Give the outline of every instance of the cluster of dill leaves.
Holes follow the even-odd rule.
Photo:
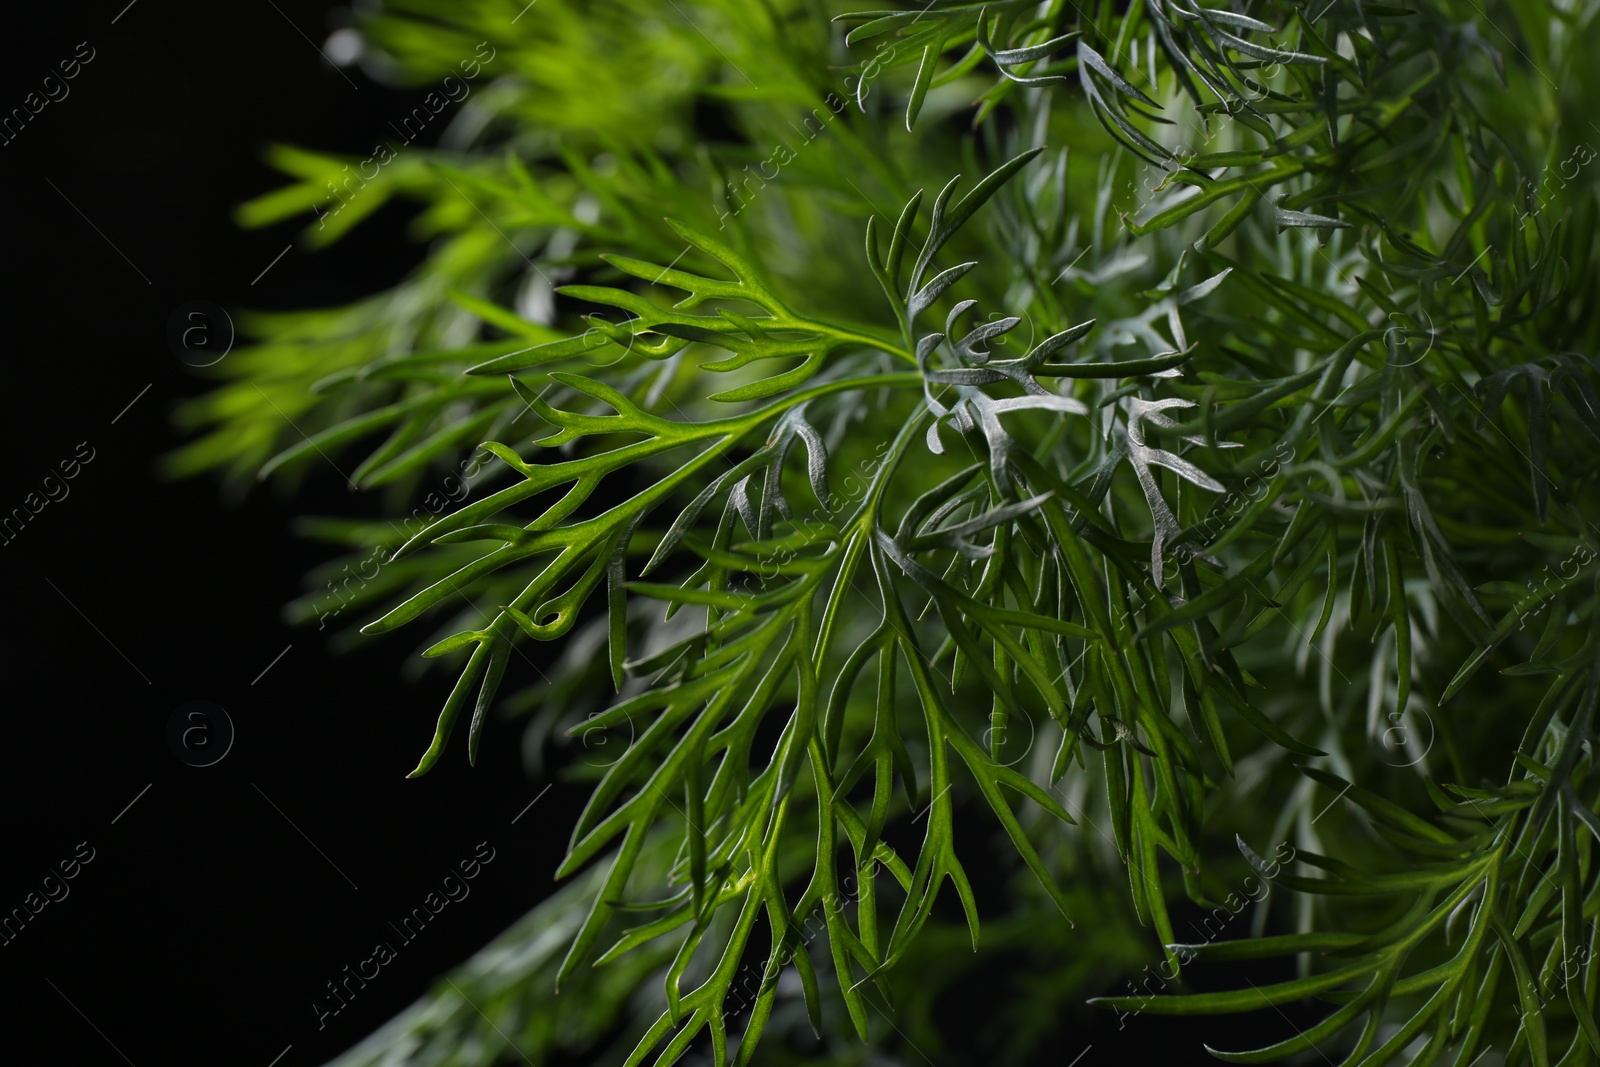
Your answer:
[[[433,148],[407,142],[367,176],[361,159],[274,148],[290,184],[240,209],[249,226],[315,213],[306,241],[326,245],[391,201],[411,202],[427,260],[391,289],[349,306],[246,318],[254,343],[213,368],[218,387],[182,413],[199,436],[168,460],[174,473],[323,478],[328,458],[383,498],[392,521],[308,520],[307,530],[350,553],[311,577],[297,615],[421,631],[454,680],[416,773],[480,743],[495,708],[569,744],[552,766],[594,785],[562,869],[569,883],[341,1064],[480,1064],[573,1053],[593,1062],[947,1062],[957,1031],[1002,1063],[1026,1056],[1086,996],[1135,1026],[1158,1014],[1260,1013],[1258,1048],[1213,1054],[1232,1061],[1596,1063],[1600,932],[1596,507],[1595,127],[1595,5],[1560,0],[1256,3],[929,0],[868,11],[834,0],[382,1],[358,13],[369,71],[420,88],[479,67]],[[940,997],[983,960],[1002,960],[998,1013],[952,1019]],[[1278,960],[1242,988],[1212,961]],[[1321,1021],[1297,1030],[1273,1010],[1294,1002]]]

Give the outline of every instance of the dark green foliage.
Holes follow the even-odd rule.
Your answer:
[[[405,1062],[476,1063],[513,1055],[494,1035],[619,1061],[668,1063],[690,1046],[723,1060],[852,1062],[908,1037],[875,1021],[892,996],[923,1047],[941,1041],[932,1001],[957,933],[933,909],[948,881],[969,941],[1061,946],[1015,977],[1020,1055],[1046,1014],[1159,962],[1166,991],[1100,999],[1121,1014],[1267,1011],[1262,1047],[1227,1061],[1468,1062],[1491,1047],[1506,1062],[1582,1064],[1600,1060],[1600,921],[1596,515],[1596,267],[1592,5],[1308,4],[930,2],[862,12],[804,1],[390,2],[364,18],[364,36],[404,80],[427,85],[486,42],[493,54],[438,150],[406,147],[307,238],[327,241],[391,196],[419,201],[428,262],[393,290],[354,307],[253,319],[259,344],[217,368],[229,380],[185,415],[208,430],[173,466],[296,475],[332,462],[360,488],[386,487],[396,523],[316,526],[381,565],[352,595],[372,634],[424,621],[458,677],[415,774],[491,731],[495,701],[551,730],[587,739],[614,738],[561,872],[584,874],[402,1022],[435,1050]],[[347,161],[277,150],[294,184],[243,209],[253,225],[332,204]],[[1011,858],[1004,901],[978,901],[967,868],[990,844],[957,838],[957,809],[979,812]],[[1282,957],[1297,976],[1273,984],[1195,992],[1190,962]],[[1174,928],[1177,899],[1234,917],[1249,881],[1277,888],[1222,939]],[[1316,1000],[1325,1021],[1285,1034],[1270,1006]],[[548,922],[564,931],[562,960],[548,946],[500,966]],[[708,108],[732,131],[705,136]]]

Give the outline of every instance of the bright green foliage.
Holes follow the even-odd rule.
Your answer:
[[[1016,975],[1008,1055],[1022,1055],[1054,1013],[1159,962],[1164,988],[1101,999],[1120,1014],[1263,1012],[1264,1047],[1222,1059],[1468,1063],[1489,1048],[1505,1062],[1576,1065],[1600,1061],[1600,832],[1597,464],[1595,190],[1596,6],[1573,2],[1244,4],[909,3],[873,12],[802,0],[389,2],[361,23],[386,70],[422,86],[491,53],[437,149],[401,147],[375,178],[351,185],[345,160],[277,150],[295,184],[243,208],[247,224],[333,209],[306,237],[324,243],[392,197],[416,201],[429,259],[394,290],[349,308],[251,319],[260,343],[217,368],[227,381],[184,415],[210,432],[173,458],[176,469],[301,474],[331,463],[362,489],[388,485],[395,523],[313,525],[377,567],[351,594],[373,634],[426,620],[457,677],[416,774],[463,734],[473,759],[495,703],[611,747],[561,872],[583,874],[347,1063],[480,1063],[566,1049],[612,1061],[668,1063],[690,1046],[721,1062],[861,1062],[864,1047],[940,1049],[934,993],[951,980],[952,928],[933,909],[947,882],[969,938],[1038,949]],[[1286,958],[1294,978],[1196,993],[1190,961]],[[967,871],[995,854],[975,824],[1004,842],[1003,900],[978,900]],[[1325,1021],[1288,1033],[1271,1006],[1315,999]],[[1173,921],[1183,897],[1209,912],[1199,943]],[[1250,882],[1277,888],[1219,940]],[[296,606],[308,619],[336,610],[320,591]]]

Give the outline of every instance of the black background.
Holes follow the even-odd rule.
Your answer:
[[[523,771],[519,725],[491,722],[476,769],[468,767],[459,740],[424,779],[404,778],[427,743],[447,681],[403,682],[400,665],[416,651],[403,636],[335,658],[315,631],[285,627],[280,612],[327,550],[290,534],[295,514],[374,514],[374,502],[347,493],[330,470],[290,501],[265,488],[229,505],[212,480],[163,481],[154,464],[183,439],[171,428],[172,405],[207,388],[169,349],[164,336],[175,309],[197,298],[230,308],[288,309],[342,303],[393,284],[425,251],[403,237],[404,208],[387,207],[329,252],[289,249],[296,225],[246,232],[231,222],[237,204],[283,183],[259,161],[268,142],[356,152],[417,101],[351,70],[349,81],[316,53],[337,20],[323,0],[250,0],[234,5],[119,0],[89,4],[30,5],[7,11],[0,113],[10,112],[85,41],[95,57],[0,153],[5,195],[4,465],[0,512],[10,512],[85,441],[95,458],[0,554],[5,591],[3,801],[5,824],[0,913],[9,912],[84,841],[96,856],[0,955],[0,1062],[95,1064],[217,1063],[287,1067],[324,1062],[380,1025],[545,895],[583,793],[529,778]],[[496,851],[466,900],[452,905],[323,1030],[310,1005],[325,983],[389,936],[387,922],[414,906],[483,841]],[[1175,1051],[1182,1062],[1209,1062],[1188,1032],[1148,1015],[1121,1031],[1107,1014],[1091,1025],[1063,1008],[1061,1037],[1044,1062],[1089,1064]],[[181,703],[201,698],[225,707],[237,732],[227,758],[205,769],[182,764],[167,746],[167,720]],[[1278,1019],[1263,1035],[1213,1019],[1203,1033],[1237,1048],[1283,1036]],[[980,981],[960,1010],[985,1011]]]
[[[316,53],[332,26],[327,2],[208,4],[123,0],[112,4],[30,5],[7,16],[3,108],[15,107],[84,42],[95,51],[62,100],[47,105],[0,153],[6,193],[5,502],[9,513],[85,441],[95,457],[0,553],[6,587],[4,838],[0,908],[9,912],[84,841],[96,856],[0,955],[5,1042],[0,1062],[267,1064],[292,1044],[279,1067],[323,1062],[378,1026],[547,893],[581,794],[558,785],[512,825],[545,786],[522,773],[520,726],[491,722],[476,770],[468,767],[459,741],[429,776],[405,779],[428,741],[446,681],[403,682],[401,664],[416,651],[404,636],[355,655],[333,656],[316,630],[287,628],[280,611],[328,549],[292,535],[296,514],[374,514],[375,502],[347,493],[331,470],[315,476],[292,502],[264,487],[230,506],[213,480],[164,481],[155,462],[183,440],[170,424],[173,404],[208,387],[167,348],[167,322],[180,305],[199,298],[229,308],[287,309],[342,303],[392,284],[426,251],[403,236],[404,209],[389,209],[326,253],[287,252],[298,225],[246,232],[231,222],[236,205],[283,182],[259,161],[271,141],[352,152],[417,102],[350,70],[356,89]],[[346,964],[355,965],[481,841],[496,852],[471,887],[321,1030],[310,1003]],[[198,698],[224,706],[237,732],[227,758],[207,768],[184,765],[167,746],[166,723],[179,704]]]

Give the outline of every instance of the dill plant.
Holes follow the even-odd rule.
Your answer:
[[[498,707],[537,733],[577,737],[562,773],[594,781],[554,895],[342,1063],[487,1064],[570,1052],[600,1062],[849,1062],[945,1047],[937,1000],[981,945],[1008,950],[1010,1013],[984,1038],[1002,1063],[1029,1053],[1064,1004],[1090,998],[1119,1017],[1260,1012],[1259,1047],[1212,1052],[1227,1061],[1592,1064],[1600,1056],[1596,732],[1595,463],[1594,5],[1533,0],[1202,4],[1195,0],[890,4],[879,11],[819,0],[383,1],[358,15],[371,71],[422,88],[484,60],[435,149],[407,145],[352,184],[349,158],[275,148],[290,184],[241,208],[247,226],[315,212],[306,241],[328,244],[390,200],[412,202],[428,259],[393,288],[350,306],[249,317],[254,344],[213,369],[219,384],[183,413],[201,435],[169,460],[174,473],[323,478],[330,460],[389,502],[393,522],[313,521],[306,528],[344,550],[293,610],[308,621],[359,609],[368,636],[406,627],[454,678],[414,774],[476,753]],[[1276,960],[1280,979],[1236,987],[1211,961]],[[1318,1021],[1286,1029],[1274,1009],[1294,1003]]]

